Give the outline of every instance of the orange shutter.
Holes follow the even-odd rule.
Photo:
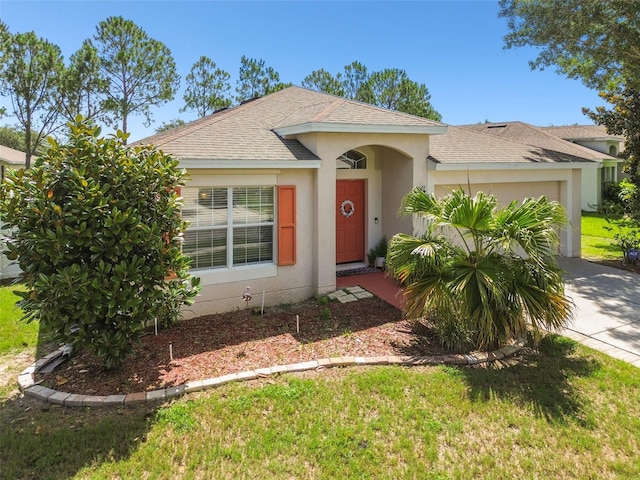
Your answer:
[[[294,265],[296,262],[296,186],[278,186],[278,265]]]

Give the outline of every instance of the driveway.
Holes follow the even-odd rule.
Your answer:
[[[570,337],[592,348],[604,352],[613,357],[627,361],[640,368],[640,275],[622,270],[591,263],[583,259],[561,258],[560,265],[567,273],[566,291],[576,304],[575,316],[573,322],[562,334]]]

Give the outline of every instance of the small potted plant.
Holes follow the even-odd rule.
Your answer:
[[[384,235],[377,243],[374,248],[370,249],[367,258],[370,265],[379,268],[383,268],[384,266],[387,253],[387,240]]]

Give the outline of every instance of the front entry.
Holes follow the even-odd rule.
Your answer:
[[[336,264],[364,261],[365,256],[364,248],[365,204],[365,180],[337,180],[336,185]]]

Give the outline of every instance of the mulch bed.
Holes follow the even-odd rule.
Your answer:
[[[71,393],[95,395],[124,394],[176,386],[191,380],[200,380],[226,374],[281,364],[289,364],[321,358],[341,356],[426,355],[437,355],[445,352],[430,343],[428,336],[416,333],[416,325],[402,318],[402,313],[382,300],[375,297],[345,304],[334,301],[327,304],[314,299],[295,305],[268,309],[263,316],[248,308],[229,313],[204,316],[179,322],[174,326],[155,335],[153,331],[147,332],[134,347],[133,353],[117,371],[105,371],[97,360],[85,351],[78,351],[51,374],[36,374],[36,381],[51,388]],[[299,320],[299,334],[297,330],[296,316]],[[173,360],[169,359],[171,345]]]

